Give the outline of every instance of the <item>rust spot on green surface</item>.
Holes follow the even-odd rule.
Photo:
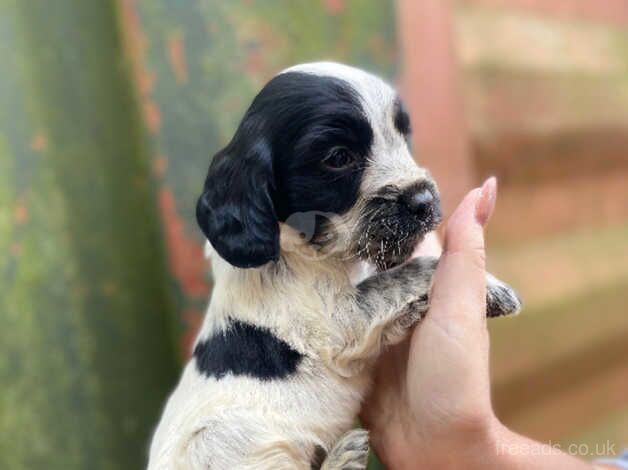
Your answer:
[[[329,14],[334,15],[341,14],[345,9],[345,0],[323,0],[322,3],[325,9]]]
[[[164,155],[160,155],[153,158],[152,163],[153,174],[159,178],[163,178],[165,176],[168,166],[168,158]]]
[[[149,69],[146,64],[146,56],[149,43],[146,35],[142,29],[140,20],[134,0],[119,0],[119,13],[122,31],[125,40],[124,45],[125,53],[131,65],[133,79],[138,97],[140,101],[146,127],[152,135],[156,135],[159,131],[161,124],[161,114],[158,105],[150,98],[156,84],[156,74]]]
[[[29,217],[29,213],[28,208],[25,202],[23,196],[16,201],[14,208],[14,221],[16,225],[21,225],[27,222]]]
[[[149,99],[145,99],[142,108],[146,125],[151,134],[155,135],[159,132],[161,125],[161,113],[156,103]]]
[[[186,295],[205,298],[210,292],[204,277],[206,265],[201,244],[187,235],[183,219],[178,214],[176,208],[176,202],[172,191],[163,186],[159,191],[159,206],[165,227],[167,247],[168,245],[170,271],[177,280]]]
[[[18,242],[15,242],[10,245],[10,254],[15,257],[18,257],[22,255],[23,251],[23,247],[22,243]]]
[[[247,55],[245,60],[244,69],[248,74],[256,76],[263,75],[262,70],[264,70],[264,58],[260,50],[257,46],[250,49]]]
[[[170,35],[167,42],[167,50],[169,62],[178,84],[182,85],[188,83],[188,71],[184,40],[183,36],[179,31]]]
[[[118,291],[119,289],[117,284],[113,281],[107,281],[103,283],[101,287],[101,291],[104,295],[108,296],[115,295]]]
[[[30,148],[34,151],[40,152],[45,150],[47,147],[47,137],[43,131],[38,131],[32,138],[30,144]]]

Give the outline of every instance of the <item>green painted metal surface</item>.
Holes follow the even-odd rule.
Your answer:
[[[177,368],[172,330],[172,301],[169,294],[162,244],[145,140],[117,30],[117,21],[111,2],[59,0],[54,1],[1,1],[0,28],[2,71],[0,84],[0,316],[0,469],[141,469],[146,457],[148,438],[166,394],[176,378]]]

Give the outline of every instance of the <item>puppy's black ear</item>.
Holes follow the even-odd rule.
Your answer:
[[[214,157],[205,182],[204,191],[197,202],[196,215],[199,226],[217,252],[232,265],[242,268],[258,267],[270,261],[276,261],[279,256],[279,227],[273,201],[275,190],[275,183],[271,150],[262,138],[250,146],[239,140],[237,134],[232,143]]]

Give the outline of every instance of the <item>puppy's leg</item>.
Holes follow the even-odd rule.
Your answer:
[[[432,284],[432,279],[439,259],[431,257],[419,257],[411,260],[407,263],[391,270],[376,274],[357,285],[354,306],[358,317],[364,320],[364,327],[359,338],[349,338],[345,346],[335,358],[334,363],[343,374],[350,374],[356,365],[362,366],[365,359],[379,355],[383,346],[399,343],[406,335],[408,328],[423,318],[429,306],[429,296]],[[517,313],[522,306],[514,290],[491,275],[487,273],[487,316],[492,317]]]
[[[342,342],[334,347],[330,352],[331,365],[341,375],[348,377],[360,372],[370,359],[379,355],[383,346],[399,343],[405,336],[408,328],[421,319],[427,310],[433,274],[438,262],[436,257],[420,257],[393,269],[373,275],[357,285],[353,296],[349,298],[345,308],[350,311],[355,323],[345,334]]]
[[[330,452],[320,466],[313,462],[311,468],[314,470],[363,470],[367,468],[369,447],[368,442],[368,432],[363,429],[354,429],[343,435]]]

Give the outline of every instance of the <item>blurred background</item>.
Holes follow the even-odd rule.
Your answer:
[[[192,212],[211,156],[228,141],[251,98],[270,77],[289,64],[320,59],[343,61],[379,73],[400,87],[414,122],[416,160],[432,170],[440,184],[447,210],[487,175],[496,174],[501,182],[497,210],[488,230],[489,269],[518,288],[526,304],[522,317],[491,321],[494,399],[498,414],[507,425],[537,439],[563,445],[586,444],[591,452],[608,441],[620,449],[628,443],[628,1],[624,0],[186,0],[0,0],[0,317],[0,469],[135,469],[144,466],[150,433],[185,360],[211,290],[209,269],[202,257],[202,239]]]

